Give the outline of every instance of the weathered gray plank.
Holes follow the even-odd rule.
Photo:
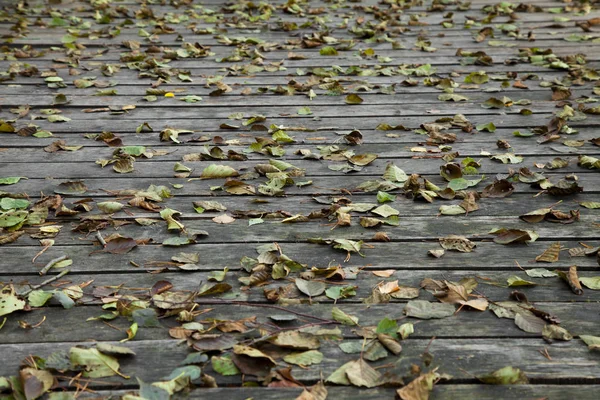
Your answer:
[[[421,354],[428,348],[441,372],[452,375],[457,380],[474,382],[473,375],[480,375],[509,365],[522,369],[533,382],[547,382],[551,380],[559,380],[563,382],[596,383],[600,372],[597,355],[591,352],[579,341],[553,344],[550,348],[542,339],[450,339],[428,340],[414,340],[408,339],[405,343],[403,354],[397,358],[391,357],[374,363],[375,366],[386,364],[393,360],[397,361],[391,368],[379,371],[401,376],[406,374],[411,364],[421,364]],[[121,359],[122,372],[132,376],[137,376],[148,382],[155,381],[168,374],[181,362],[190,351],[173,340],[159,341],[135,341],[128,344],[138,356]],[[32,354],[44,357],[54,352],[72,347],[77,343],[0,345],[1,354],[11,354],[10,358],[0,366],[0,376],[15,374],[20,360]],[[323,363],[306,369],[292,368],[295,378],[304,382],[313,382],[320,379],[321,374],[327,376],[345,362],[357,359],[356,355],[343,353],[336,347],[329,345],[322,348],[324,358]],[[214,376],[220,384],[242,382],[239,376],[228,379],[215,374],[208,367],[205,372]],[[128,383],[121,378],[104,378],[104,382]],[[548,360],[539,352],[546,347],[553,360]],[[513,350],[507,352],[507,347]]]
[[[206,244],[225,243],[304,242],[311,238],[349,239],[371,241],[376,231],[387,232],[393,241],[407,241],[436,240],[440,237],[450,235],[463,235],[480,240],[489,240],[494,237],[487,232],[495,228],[528,229],[536,230],[542,240],[569,240],[575,238],[584,241],[598,240],[597,217],[583,215],[577,223],[561,226],[559,230],[555,224],[539,224],[533,226],[520,220],[516,217],[486,217],[472,216],[467,219],[460,219],[429,217],[401,217],[399,227],[381,227],[377,229],[366,229],[355,223],[351,226],[343,227],[331,230],[333,225],[319,221],[315,222],[296,223],[292,226],[278,221],[267,220],[262,224],[248,226],[247,220],[237,220],[230,224],[225,225],[205,220],[193,220],[185,221],[186,228],[192,230],[198,229],[207,231],[210,236],[198,239],[198,242]],[[146,227],[142,230],[134,224],[122,226],[118,230],[106,229],[106,234],[116,232],[139,240],[146,239],[159,243],[177,234],[167,232],[166,224],[160,223]],[[81,244],[81,235],[64,229],[55,239],[56,243],[68,245]],[[30,245],[38,242],[22,236],[19,243]],[[368,255],[375,250],[365,250]]]
[[[427,115],[432,108],[436,110],[434,115],[445,116],[452,116],[459,113],[468,116],[482,115],[491,116],[507,114],[515,117],[523,107],[529,109],[535,114],[544,114],[549,115],[556,110],[555,102],[540,101],[528,106],[516,106],[501,110],[484,108],[479,104],[438,102],[434,105],[430,104],[392,105],[378,105],[362,104],[353,106],[345,104],[344,97],[339,97],[337,105],[329,106],[314,105],[310,107],[313,114],[309,116],[301,116],[297,115],[298,107],[287,105],[277,105],[267,106],[260,104],[243,105],[245,114],[261,114],[268,118],[276,118],[280,116],[294,118],[298,120],[308,120],[317,117],[321,118],[338,116],[342,107],[352,113],[353,118],[378,118],[387,116],[406,117],[411,117]],[[180,120],[191,119],[227,119],[231,114],[241,111],[235,108],[226,108],[217,105],[211,106],[200,103],[193,111],[187,108],[173,107],[148,108],[141,107],[119,115],[110,115],[106,112],[102,113],[87,113],[83,109],[76,107],[62,107],[62,116],[77,120],[116,121],[143,119],[150,121],[171,118],[176,118]],[[593,115],[588,118],[598,123],[600,119]]]
[[[40,170],[37,166],[22,163],[0,165],[0,176],[20,176],[30,178],[83,179],[90,177],[119,177],[127,179],[146,178],[170,178],[174,176],[173,168],[174,162],[155,160],[141,160],[135,162],[135,170],[125,176],[116,173],[110,166],[103,168],[90,162],[75,162],[47,163],[45,168]],[[440,158],[394,159],[394,164],[409,174],[436,174],[445,162]],[[481,160],[480,174],[507,174],[508,170],[525,167],[533,168],[533,163],[540,163],[544,164],[551,161],[555,157],[549,156],[535,157],[531,156],[525,158],[521,164],[504,164],[486,159]],[[306,170],[306,178],[297,178],[298,181],[308,180],[315,176],[328,175],[345,175],[329,169],[329,165],[340,165],[340,162],[332,162],[317,160],[293,160],[294,166]],[[184,163],[189,167],[197,171],[189,177],[197,178],[205,167],[212,164],[221,165],[229,165],[241,172],[252,171],[259,162],[255,161],[199,161]],[[377,175],[381,176],[390,160],[386,159],[377,159],[363,169],[358,175]],[[582,175],[587,174],[597,175],[598,171],[591,170],[580,167],[574,162],[560,171],[564,174],[574,172]],[[224,181],[212,179],[194,182],[197,187],[208,188]],[[460,162],[463,158],[456,158],[454,162]],[[249,184],[259,183],[254,181],[248,181]],[[180,178],[180,184],[187,181]],[[499,154],[504,152],[492,153]]]
[[[572,136],[565,136],[559,140],[542,144],[537,143],[538,136],[520,138],[514,135],[515,129],[497,127],[493,135],[488,132],[467,134],[455,130],[449,131],[457,134],[457,142],[448,144],[453,150],[465,155],[467,149],[489,150],[497,147],[493,140],[507,140],[517,152],[525,154],[533,147],[538,155],[557,155],[561,156],[583,152],[591,154],[600,147],[592,146],[589,140],[599,137],[598,129],[583,127],[577,129],[578,133]],[[214,138],[218,139],[218,146],[226,150],[235,147],[227,146],[227,142],[247,146],[256,142],[256,138],[268,136],[265,132],[243,129],[221,129],[217,127],[204,129],[197,135],[179,137],[185,146],[176,145],[171,142],[159,142],[158,132],[139,134],[132,132],[117,132],[124,145],[142,145],[153,149],[168,150],[174,154],[182,154],[194,152],[207,145],[216,146]],[[48,138],[38,138],[31,136],[3,135],[0,150],[4,152],[3,156],[10,157],[10,153],[16,148],[28,151],[45,147],[56,140],[63,139],[71,146],[81,145],[88,149],[95,148],[104,153],[109,148],[104,142],[91,140],[76,132],[58,132],[52,128],[53,136]],[[428,138],[410,131],[384,131],[371,129],[360,129],[365,143],[361,146],[353,147],[353,151],[362,151],[373,146],[377,148],[383,147],[381,154],[406,151],[416,146],[422,146]],[[296,142],[285,145],[290,149],[304,148],[315,145],[334,144],[343,147],[338,133],[349,130],[335,129],[303,132],[292,129],[286,131]],[[580,147],[569,147],[562,144],[565,140],[584,140],[584,145]],[[199,136],[206,136],[205,142],[196,142],[187,140]],[[523,133],[528,133],[528,129],[517,129]],[[248,157],[255,157],[260,155],[249,153]],[[380,144],[393,145],[388,147],[379,146]],[[54,157],[51,155],[38,155],[42,157]],[[159,158],[170,157],[170,153]]]
[[[375,247],[365,250],[366,258],[354,255],[345,263],[346,252],[334,250],[327,246],[320,246],[304,243],[279,243],[285,254],[292,259],[304,264],[321,267],[330,264],[341,264],[345,267],[363,267],[369,270],[386,269],[421,270],[507,271],[522,275],[516,264],[518,262],[523,268],[544,267],[550,269],[567,267],[576,264],[581,271],[595,271],[598,267],[593,257],[571,257],[565,252],[561,253],[560,261],[550,265],[543,265],[534,262],[535,257],[549,247],[550,243],[543,241],[539,241],[526,245],[504,247],[490,242],[476,241],[477,247],[473,253],[448,252],[440,259],[427,256],[428,249],[441,249],[435,241],[423,242],[400,242],[393,235],[389,236],[397,241],[389,243],[369,243]],[[165,262],[181,252],[197,252],[201,254],[198,265],[202,271],[222,270],[225,266],[235,271],[240,268],[240,261],[243,256],[258,257],[255,243],[214,243],[206,244],[201,242],[184,247],[166,247],[149,245],[135,249],[125,256],[96,252],[101,249],[99,244],[93,245],[91,237],[83,238],[72,245],[64,245],[59,242],[48,250],[32,265],[31,260],[41,250],[40,246],[23,246],[24,239],[23,235],[15,244],[2,246],[1,250],[5,261],[1,271],[4,281],[23,275],[29,275],[25,279],[30,279],[37,274],[48,261],[63,255],[68,256],[75,261],[69,268],[73,274],[112,273],[142,273],[161,270],[166,267],[158,262]],[[565,248],[581,247],[578,239],[560,241]],[[597,240],[582,241],[591,247],[599,244]],[[139,267],[132,265],[130,260],[135,262]]]
[[[494,153],[502,151],[493,143],[489,143],[491,138],[487,137],[488,145],[470,141],[450,144],[451,150],[447,152],[441,152],[438,146],[423,146],[425,141],[391,144],[373,144],[367,143],[357,147],[339,144],[339,136],[329,141],[336,144],[342,149],[352,151],[356,153],[376,153],[379,159],[388,159],[392,161],[399,159],[409,159],[417,157],[430,158],[440,157],[450,152],[458,152],[462,157],[482,158],[481,152],[486,151]],[[27,142],[36,143],[38,147],[30,148],[19,145],[15,148],[8,148],[0,147],[0,152],[4,163],[41,163],[89,162],[93,163],[100,158],[111,159],[116,149],[96,142],[80,140],[72,141],[69,137],[66,141],[68,146],[73,146],[76,142],[97,145],[93,147],[85,147],[76,151],[47,152],[42,149],[57,138],[41,143],[39,139],[31,137]],[[511,140],[512,152],[524,157],[545,157],[550,156],[559,157],[573,164],[577,164],[577,154],[596,155],[600,153],[600,147],[587,143],[580,147],[571,148],[557,143],[549,143],[545,145],[539,145],[533,140],[520,140],[516,138]],[[156,138],[150,149],[154,148],[154,143],[159,144],[156,148],[170,153],[164,155],[153,157],[153,161],[163,162],[174,161],[181,161],[185,155],[201,152],[205,147],[199,142],[194,146],[161,146]],[[314,154],[319,154],[318,146],[311,144],[286,145],[289,155],[284,158],[289,161],[296,160],[302,160],[302,156],[293,153],[301,149],[308,149]],[[249,146],[235,146],[217,146],[223,150],[244,153]],[[271,157],[258,153],[247,153],[248,160],[267,160]],[[429,149],[430,153],[410,151],[416,147]],[[484,132],[478,136],[489,135]],[[581,136],[577,136],[577,140],[581,140]]]
[[[207,212],[199,214],[193,209],[193,201],[211,201],[216,200],[227,208],[228,212],[233,214],[238,218],[245,218],[246,212],[252,211],[255,215],[271,213],[282,211],[290,213],[307,215],[328,208],[328,204],[321,204],[311,199],[309,194],[304,197],[295,196],[272,198],[258,203],[251,197],[243,196],[239,197],[221,196],[217,198],[213,196],[176,196],[161,206],[175,209],[181,212],[180,219],[211,219],[220,214],[212,212]],[[585,193],[573,196],[559,206],[553,201],[541,196],[536,197],[529,193],[515,193],[509,197],[500,199],[484,198],[478,201],[479,209],[468,214],[472,216],[515,216],[527,213],[537,208],[543,208],[554,205],[554,208],[566,212],[570,209],[580,209],[584,215],[596,216],[600,214],[600,209],[581,209],[576,202],[594,202],[599,195],[592,193]],[[438,214],[441,205],[459,204],[462,200],[446,201],[441,200],[433,203],[416,202],[399,194],[394,202],[388,204],[400,211],[400,216],[433,216]],[[123,211],[112,214],[113,218],[156,218],[158,213],[126,206]],[[378,204],[375,193],[367,194],[356,193],[347,198],[354,203],[365,203]],[[51,212],[48,221],[76,222],[81,215],[70,217],[56,217]],[[67,207],[71,208],[83,197],[70,197],[63,202]],[[105,201],[120,201],[124,203],[122,199],[116,197],[111,199],[97,199]],[[353,216],[363,216],[367,214],[352,212]],[[323,196],[322,200],[327,200],[327,196]],[[98,213],[95,209],[92,214]],[[333,195],[330,201],[334,201]]]
[[[86,177],[84,181],[88,189],[85,196],[104,197],[114,197],[109,193],[113,191],[135,189],[140,190],[148,188],[152,184],[170,187],[174,182],[174,178],[144,178],[136,177],[132,180],[131,175],[123,177],[111,172],[108,177]],[[366,174],[356,175],[348,174],[342,180],[337,176],[309,176],[313,183],[312,185],[303,187],[291,186],[285,188],[286,195],[320,195],[339,194],[348,195],[348,191],[361,192],[355,189],[366,181],[376,179],[381,176]],[[23,179],[17,184],[10,186],[3,190],[14,193],[24,192],[29,193],[52,193],[60,183],[73,178],[57,179],[48,177],[43,179]],[[195,181],[191,184],[181,181],[184,186],[175,192],[175,196],[229,196],[224,191],[211,191],[210,186],[221,182],[213,181]],[[582,173],[578,175],[580,186],[584,186],[584,193],[596,193],[600,191],[597,186],[597,173]],[[537,194],[541,191],[526,184],[518,184],[517,192]],[[438,174],[422,176],[437,185],[446,185],[445,181]],[[555,182],[564,177],[565,173],[546,173],[546,177]],[[561,199],[555,197],[544,196],[550,204]],[[577,200],[576,195],[563,198],[563,200]],[[17,170],[17,175],[22,175]],[[261,197],[268,200],[268,197]],[[483,188],[483,184],[478,189]],[[254,184],[257,182],[248,182]]]
[[[241,123],[241,121],[231,121],[225,117],[214,119],[207,119],[213,112],[208,110],[192,119],[180,119],[172,115],[167,115],[162,118],[147,118],[143,119],[133,114],[133,119],[123,118],[123,115],[103,115],[95,114],[96,118],[91,118],[84,120],[74,120],[64,123],[50,123],[45,120],[36,120],[35,125],[56,133],[70,132],[83,133],[101,132],[106,130],[116,133],[126,132],[134,133],[137,127],[148,121],[155,132],[159,132],[167,127],[192,130],[200,132],[204,130],[211,131],[216,131],[222,123]],[[293,109],[293,116],[285,117],[272,115],[264,122],[268,125],[273,124],[287,127],[294,126],[309,129],[343,130],[360,129],[374,129],[377,125],[385,123],[393,126],[401,124],[408,128],[414,129],[426,122],[432,122],[447,115],[436,114],[435,115],[406,116],[401,113],[391,116],[372,115],[368,117],[351,114],[345,117],[335,116],[315,119],[316,115],[308,117],[295,116],[297,109]],[[467,115],[470,122],[475,125],[492,122],[500,128],[525,130],[534,127],[548,124],[552,116],[550,113],[535,113],[529,116],[524,116],[514,112],[504,115],[500,109],[496,113]],[[593,128],[600,125],[600,119],[592,117],[582,121],[573,122],[568,125],[575,128],[584,127]],[[18,127],[27,126],[29,123],[17,123]],[[8,118],[13,117],[7,113],[3,117]],[[349,106],[345,110],[355,110]],[[253,114],[247,113],[247,118]],[[263,110],[254,110],[258,112]]]
[[[126,337],[125,331],[132,323],[125,318],[114,319],[107,325],[100,321],[85,321],[107,312],[97,306],[84,306],[66,310],[56,307],[43,308],[29,313],[18,313],[11,316],[3,328],[3,345],[14,344],[58,343],[65,342],[64,327],[69,326],[68,342],[103,341],[117,341]],[[405,317],[402,311],[405,305],[397,303],[367,307],[359,304],[346,304],[342,302],[337,307],[350,314],[357,316],[361,326],[376,326],[383,318],[398,319],[400,323],[413,322],[415,333],[410,336],[411,339],[426,339],[434,336],[439,339],[452,338],[529,338],[541,338],[541,334],[532,334],[521,331],[511,319],[498,318],[490,311],[468,311],[462,310],[455,315],[444,319],[420,320]],[[537,302],[535,306],[560,318],[562,326],[574,335],[582,334],[597,335],[600,331],[598,327],[600,317],[596,316],[590,317],[588,309],[598,303],[547,303]],[[257,316],[257,326],[273,323],[268,316],[284,312],[253,306],[221,305],[208,303],[203,305],[201,301],[199,310],[208,310],[196,319],[208,326],[211,319],[222,320],[235,320]],[[168,328],[180,325],[176,321],[163,319],[160,327],[150,328],[140,327],[135,339],[139,341],[153,340],[157,341],[169,339]],[[303,313],[318,318],[331,319],[332,304],[316,304],[311,306],[294,307],[288,306],[289,310]],[[38,328],[23,330],[17,320],[24,321],[32,325],[40,321],[46,316],[45,322]],[[339,326],[345,338],[358,339],[352,327]],[[297,322],[284,324],[285,328],[299,327],[307,323],[308,319],[300,318]]]
[[[335,97],[331,96],[318,96],[312,100],[304,93],[293,96],[282,96],[257,94],[249,96],[226,95],[222,96],[207,96],[211,89],[198,87],[199,91],[193,91],[197,95],[204,95],[203,100],[194,104],[162,97],[156,102],[148,103],[140,97],[145,95],[145,88],[140,88],[138,96],[123,95],[119,96],[68,96],[69,104],[65,106],[58,106],[66,111],[70,109],[75,110],[79,107],[93,107],[122,106],[126,104],[134,104],[139,109],[166,107],[173,109],[192,108],[196,109],[215,106],[240,107],[253,108],[259,101],[262,106],[310,106],[311,108],[319,106],[338,106],[343,102],[344,96]],[[440,90],[429,90],[433,93],[425,93],[423,87],[414,87],[410,91],[401,89],[394,94],[385,96],[380,93],[365,93],[360,95],[368,105],[397,105],[400,99],[404,102],[414,104],[425,104],[440,103],[438,96],[444,92]],[[31,113],[35,114],[38,107],[46,108],[53,103],[55,98],[53,94],[31,97],[31,92],[26,95],[17,95],[3,96],[5,106],[17,106],[26,104],[32,107]],[[552,100],[552,92],[549,88],[545,90],[510,91],[512,97],[516,100],[525,98],[534,102],[530,107],[534,108],[547,105],[539,102],[547,102]],[[467,91],[456,91],[470,99],[460,104],[475,104],[479,105],[495,95],[491,93],[479,93],[472,90]],[[572,91],[572,98],[576,99],[585,95],[589,97],[592,87],[585,89],[577,89]],[[46,89],[45,93],[55,93],[53,89]],[[119,86],[115,88],[119,92]]]
[[[486,400],[495,400],[502,398],[537,399],[541,398],[562,399],[576,398],[582,400],[596,400],[597,385],[544,385],[540,384],[532,385],[494,385],[472,384],[458,384],[446,385],[443,381],[433,387],[430,399],[437,400],[471,399]],[[191,399],[224,398],[232,400],[246,400],[250,398],[259,398],[267,400],[294,399],[302,393],[303,388],[261,388],[245,387],[242,391],[237,388],[198,388],[193,390],[186,396]],[[336,399],[350,399],[354,398],[368,400],[392,399],[395,395],[396,388],[377,388],[367,389],[336,387],[327,387],[329,396]],[[111,396],[121,396],[128,391],[99,391],[95,394],[81,393],[78,398],[90,399],[99,396],[106,397]]]

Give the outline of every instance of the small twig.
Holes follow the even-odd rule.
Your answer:
[[[44,275],[55,265],[60,262],[66,260],[68,257],[65,255],[62,256],[57,258],[56,258],[47,263],[40,271],[39,274],[43,276]]]
[[[28,290],[21,294],[21,296],[26,296],[34,290],[36,290],[42,287],[59,279],[70,272],[70,270],[66,269],[62,271],[57,275],[44,281],[40,284],[33,286]]]
[[[518,268],[522,270],[522,271],[526,271],[519,263],[518,261],[514,260]]]
[[[32,260],[32,263],[35,263],[36,259],[40,256],[51,247],[52,247],[53,243],[52,243],[44,246],[42,250],[36,254]]]
[[[429,352],[429,349],[432,343],[436,338],[434,335],[430,340],[425,350],[425,352]]]
[[[539,349],[538,350],[539,353],[543,356],[549,360],[552,360],[552,358],[549,353],[547,348],[545,346],[543,350]]]

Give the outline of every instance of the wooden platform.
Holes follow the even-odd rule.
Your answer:
[[[0,311],[0,378],[0,392],[11,398],[147,398],[308,399],[381,398],[425,399],[430,390],[432,399],[597,399],[600,386],[600,207],[600,12],[593,3],[532,0],[520,4],[485,0],[459,1],[334,0],[273,2],[156,0],[150,1],[0,0],[0,35],[0,184],[0,305],[17,301],[15,312]],[[97,358],[76,366],[75,347],[98,348]],[[105,344],[126,347],[136,355],[114,354]],[[540,223],[519,216],[544,208]]]

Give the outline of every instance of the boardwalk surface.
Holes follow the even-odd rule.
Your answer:
[[[598,247],[600,243],[600,13],[590,3],[533,0],[522,3],[374,0],[272,1],[1,0],[0,19],[0,258],[0,388],[1,393],[15,399],[125,396],[129,398],[162,399],[186,394],[193,398],[320,399],[418,399],[487,399],[597,399],[600,381],[600,280]]]

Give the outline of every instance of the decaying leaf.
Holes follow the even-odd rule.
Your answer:
[[[519,243],[530,243],[536,241],[539,236],[535,231],[527,230],[514,229],[500,228],[494,228],[489,233],[495,235],[494,242],[496,243],[505,245]]]
[[[553,263],[558,261],[560,253],[561,247],[560,242],[555,242],[547,249],[541,254],[535,258],[535,262],[542,262]]]
[[[470,240],[463,236],[453,235],[438,239],[441,245],[445,250],[453,250],[461,252],[472,252],[476,245]]]
[[[397,390],[397,394],[401,400],[428,400],[431,392],[435,383],[440,379],[440,376],[435,370],[419,376],[402,388]]]

